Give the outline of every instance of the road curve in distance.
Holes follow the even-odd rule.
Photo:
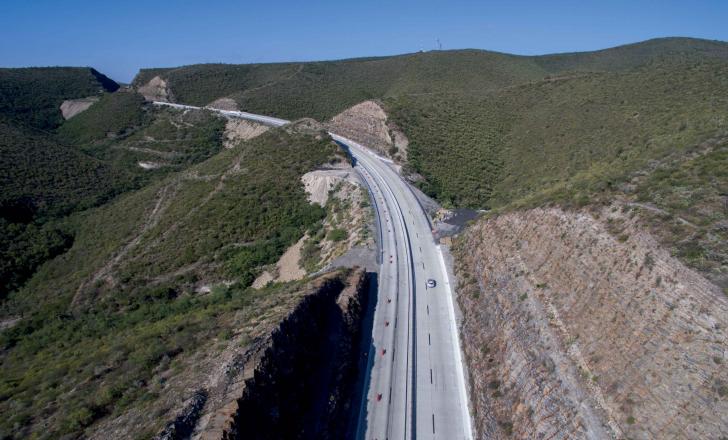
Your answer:
[[[368,187],[379,227],[380,261],[378,301],[376,305],[372,339],[373,347],[369,355],[369,376],[366,409],[360,422],[360,437],[373,440],[422,438],[447,440],[472,439],[472,429],[465,386],[463,364],[454,309],[454,298],[441,249],[434,240],[429,219],[409,186],[393,168],[391,160],[379,156],[365,146],[331,132],[332,139],[348,149],[355,162],[355,168]],[[244,112],[205,108],[229,117],[246,119],[273,126],[285,125],[287,120]],[[200,107],[154,101],[155,105],[186,109],[200,109]],[[435,287],[429,288],[426,282],[430,279],[437,281]]]

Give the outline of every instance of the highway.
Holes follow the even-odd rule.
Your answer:
[[[391,161],[346,138],[330,133],[334,140],[349,150],[355,161],[355,167],[368,186],[377,218],[381,258],[380,263],[378,301],[375,308],[372,349],[370,353],[370,373],[365,416],[361,422],[361,437],[372,440],[399,439],[472,439],[472,430],[465,387],[463,367],[451,288],[441,249],[434,240],[429,219],[408,185],[391,166]],[[211,109],[231,117],[238,117],[277,126],[283,125],[289,121],[241,112],[222,111]],[[427,288],[428,278],[437,281],[435,288]],[[180,108],[198,108],[190,106],[154,102]]]

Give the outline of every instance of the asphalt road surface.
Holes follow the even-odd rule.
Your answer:
[[[373,334],[373,348],[370,354],[370,375],[366,406],[360,425],[360,436],[371,440],[400,439],[471,439],[472,435],[452,293],[442,254],[433,237],[428,217],[407,184],[391,166],[391,162],[353,141],[331,133],[333,138],[348,149],[355,160],[355,168],[368,184],[379,226],[381,259],[378,300],[375,310]],[[286,124],[285,120],[242,112],[214,110],[231,117],[238,117],[276,126]],[[198,108],[178,104],[154,103],[180,108]],[[436,287],[427,288],[427,279],[436,280]]]

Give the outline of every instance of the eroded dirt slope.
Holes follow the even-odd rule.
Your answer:
[[[382,154],[400,161],[406,161],[408,140],[404,134],[389,118],[383,107],[377,102],[369,100],[355,105],[332,118],[327,125],[327,129],[375,150]]]
[[[480,438],[629,438],[633,439],[724,438],[728,433],[728,337],[728,300],[718,287],[674,258],[639,227],[637,221],[613,206],[592,212],[566,212],[555,208],[505,214],[479,223],[456,241],[457,272],[460,284],[459,299],[464,315],[462,338],[469,366],[475,424]],[[610,233],[610,223],[623,225],[618,234]]]
[[[166,81],[159,76],[155,76],[145,84],[139,87],[137,91],[148,101],[172,102],[173,100]]]
[[[88,97],[85,98],[66,100],[61,104],[60,109],[62,113],[63,118],[67,120],[88,109],[92,105],[97,102],[98,102],[99,98],[97,97]]]
[[[269,127],[264,125],[249,121],[240,119],[228,119],[225,127],[223,144],[227,148],[232,148],[242,141],[246,141],[252,139],[269,130]]]

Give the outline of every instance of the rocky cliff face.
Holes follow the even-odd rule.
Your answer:
[[[479,438],[563,439],[568,438],[704,438],[719,439],[728,436],[728,358],[728,301],[719,288],[660,249],[657,243],[620,210],[612,208],[573,213],[553,208],[506,214],[477,224],[455,242],[460,305],[464,312],[462,337],[470,372],[471,396]],[[622,225],[619,233],[609,232],[614,221]]]
[[[239,368],[230,368],[226,397],[212,404],[216,409],[208,408],[193,437],[202,439],[309,438],[344,438],[351,426],[352,412],[357,408],[355,400],[360,357],[367,347],[360,347],[362,327],[369,292],[367,274],[361,270],[354,270],[346,280],[339,277],[326,277],[319,282],[312,293],[304,297],[296,308],[273,332],[265,341],[261,341],[236,362]]]
[[[326,438],[339,439],[345,434],[353,404],[352,399],[360,350],[358,346],[367,292],[365,274],[359,270],[350,279],[346,289],[339,283],[327,283],[314,295],[307,296],[295,311],[285,320],[271,337],[271,342],[252,378],[248,380],[231,428],[223,438]]]
[[[374,101],[364,101],[333,117],[327,125],[328,129],[377,151],[382,155],[389,156],[400,161],[406,161],[408,140],[402,131],[392,122],[388,118],[386,113],[380,104]]]

